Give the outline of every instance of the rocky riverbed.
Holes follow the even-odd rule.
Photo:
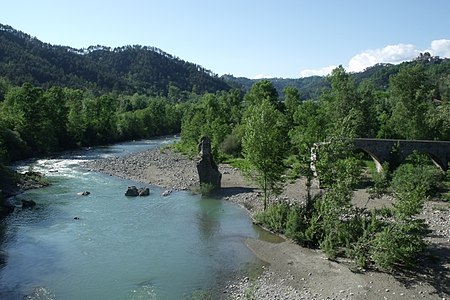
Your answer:
[[[450,203],[436,200],[427,202],[421,215],[432,230],[427,238],[429,249],[424,261],[420,262],[421,269],[405,274],[389,274],[369,271],[356,272],[351,262],[345,261],[335,262],[327,260],[322,252],[303,248],[288,241],[274,243],[250,239],[246,241],[249,248],[260,258],[269,264],[257,278],[241,278],[229,283],[223,292],[223,299],[409,299],[413,298],[428,299],[450,299]],[[195,165],[195,159],[190,159],[169,149],[151,150],[125,157],[115,157],[102,160],[91,161],[85,165],[86,168],[117,176],[163,187],[169,191],[178,190],[195,189],[198,185],[198,176]],[[219,165],[222,175],[222,189],[217,196],[240,205],[245,208],[252,214],[262,209],[261,195],[256,188],[243,177],[238,170],[228,165]],[[279,199],[290,201],[303,201],[305,194],[304,181],[300,179],[288,184]],[[363,190],[357,190],[353,199],[354,205],[367,205],[368,194]],[[389,199],[381,199],[369,205],[374,206],[389,205]]]

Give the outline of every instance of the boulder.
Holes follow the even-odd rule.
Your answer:
[[[149,188],[139,188],[139,189],[135,186],[130,186],[132,187],[128,187],[127,192],[126,190],[125,196],[134,196],[132,197],[141,196],[149,196],[150,192]]]
[[[139,191],[136,186],[130,186],[132,187],[128,187],[127,192],[126,190],[125,196],[137,196],[139,195]]]
[[[165,196],[169,196],[172,192],[172,190],[165,190],[162,194],[162,196],[167,197]]]
[[[85,191],[77,193],[77,195],[83,196],[87,196],[91,194],[90,193],[89,191]]]
[[[197,163],[197,169],[198,171],[200,184],[207,184],[212,185],[213,189],[221,189],[221,182],[222,174],[219,172],[218,167],[213,158],[211,152],[211,142],[209,137],[202,137],[199,144],[198,148],[200,159]]]
[[[21,200],[22,206],[22,208],[28,208],[36,206],[36,202],[32,200]]]
[[[138,195],[141,196],[149,196],[150,193],[149,188],[140,188],[138,191]]]

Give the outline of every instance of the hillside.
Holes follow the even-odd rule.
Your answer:
[[[237,88],[245,92],[249,90],[253,84],[260,80],[228,75],[218,76],[210,71],[196,64],[184,61],[157,48],[137,45],[131,46],[125,46],[113,49],[105,46],[91,46],[86,49],[76,49],[66,46],[57,46],[42,42],[36,38],[15,29],[7,25],[0,24],[0,77],[4,77],[14,85],[21,85],[26,82],[45,88],[57,86],[95,90],[99,94],[113,91],[122,94],[128,94],[167,95],[171,87],[186,92],[194,91],[199,94]],[[397,65],[387,64],[378,64],[368,68],[362,72],[351,74],[357,84],[365,80],[370,81],[377,90],[386,90],[389,85],[389,78],[398,73],[402,66],[410,64],[421,63],[427,66],[427,72],[433,77],[439,78],[441,74],[445,74],[450,67],[450,60],[433,57],[426,53],[417,59]],[[269,79],[282,97],[284,88],[291,85],[300,91],[301,99],[317,99],[325,89],[330,87],[326,77],[314,76],[301,78],[273,78]]]
[[[438,85],[443,85],[439,83],[448,73],[450,69],[450,59],[447,58],[443,59],[436,57],[432,57],[425,54],[411,61],[404,62],[396,65],[384,63],[377,64],[367,68],[364,71],[351,74],[356,84],[366,81],[370,82],[376,90],[386,90],[389,86],[389,78],[398,73],[402,67],[414,64],[423,64],[429,76],[435,80]],[[310,76],[312,77],[297,78],[293,79],[287,78],[268,78],[281,96],[283,96],[283,89],[288,86],[296,87],[300,92],[301,100],[316,99],[322,94],[324,88],[330,88],[330,85],[326,77],[318,76]],[[243,77],[235,77],[231,75],[224,75],[220,77],[233,87],[248,91],[254,83],[259,81],[259,79],[250,79]]]
[[[26,82],[46,88],[56,85],[65,87],[94,89],[101,92],[119,91],[128,94],[139,93],[143,94],[166,95],[170,86],[174,86],[183,91],[194,91],[198,93],[209,92],[214,92],[218,90],[229,90],[230,86],[211,72],[198,65],[182,60],[154,47],[134,46],[126,46],[112,49],[104,46],[92,46],[87,49],[76,49],[64,46],[57,46],[42,42],[36,38],[32,37],[9,26],[0,24],[0,77],[6,77],[13,85],[20,85]]]

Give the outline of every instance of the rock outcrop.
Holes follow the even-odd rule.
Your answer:
[[[221,189],[221,182],[222,174],[219,172],[217,164],[215,163],[211,153],[211,140],[207,137],[202,137],[199,144],[198,148],[200,159],[197,163],[197,169],[198,171],[200,184],[207,184],[212,185],[213,189]]]
[[[134,196],[132,197],[141,196],[149,196],[150,193],[149,188],[139,188],[139,189],[135,186],[130,186],[132,187],[128,187],[127,191],[125,192],[125,196]]]

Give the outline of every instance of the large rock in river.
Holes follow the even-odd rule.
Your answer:
[[[218,167],[213,158],[211,152],[211,140],[207,137],[202,137],[199,144],[198,148],[200,157],[200,159],[197,163],[197,169],[198,171],[200,184],[208,184],[212,185],[213,189],[221,189],[221,182],[222,174],[219,172]]]
[[[149,188],[139,188],[139,189],[135,186],[130,186],[132,187],[128,187],[127,192],[126,190],[125,196],[148,196],[150,193]]]

